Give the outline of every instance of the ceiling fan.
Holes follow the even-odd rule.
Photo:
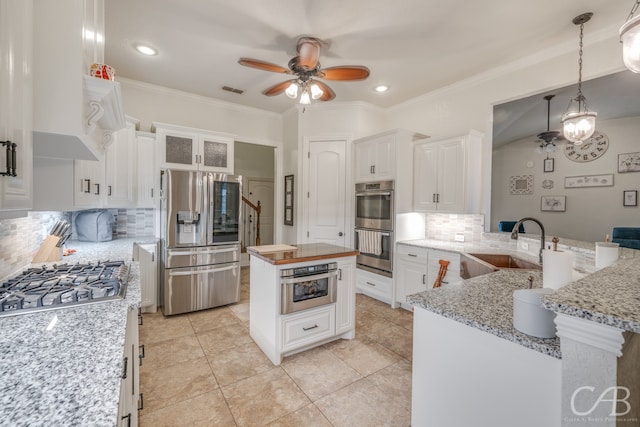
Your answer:
[[[322,68],[319,61],[321,47],[324,43],[318,38],[304,36],[299,38],[296,49],[297,55],[289,60],[288,69],[272,63],[250,58],[240,58],[238,62],[242,65],[267,71],[292,75],[296,75],[296,78],[279,83],[266,89],[262,93],[267,96],[275,96],[284,92],[288,97],[295,99],[300,92],[300,104],[309,104],[313,98],[322,101],[329,101],[335,98],[335,93],[327,84],[316,79],[343,81],[353,81],[366,79],[370,73],[369,69],[364,66],[341,66]]]
[[[560,141],[565,139],[561,132],[557,131],[550,131],[550,104],[551,100],[556,96],[554,95],[547,95],[543,97],[547,102],[547,130],[536,135],[540,143],[539,147],[537,149],[538,153],[547,152],[554,152],[556,148],[555,141]]]

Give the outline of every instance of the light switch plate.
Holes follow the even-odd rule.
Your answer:
[[[465,238],[463,233],[456,233],[454,237],[454,240],[457,242],[464,242]]]

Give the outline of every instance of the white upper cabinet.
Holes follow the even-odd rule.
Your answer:
[[[481,171],[482,133],[472,131],[467,135],[435,141],[417,142],[414,147],[413,166],[413,207],[415,211],[426,212],[434,211],[466,213],[472,213],[479,212],[479,204],[481,189]]]
[[[156,136],[151,133],[136,131],[137,145],[137,184],[136,189],[137,201],[136,206],[139,208],[157,208],[157,185],[156,183],[157,177],[155,165],[156,143]]]
[[[234,139],[232,135],[167,124],[155,123],[151,126],[156,133],[158,142],[157,147],[158,162],[160,168],[197,170],[233,174],[234,168]]]
[[[0,142],[0,211],[14,211],[13,216],[25,216],[26,210],[32,208],[33,196],[32,108],[33,103],[32,88],[32,46],[33,24],[33,2],[29,0],[0,0]]]
[[[355,182],[362,182],[384,180],[392,180],[395,178],[396,142],[394,134],[385,134],[370,139],[360,140],[355,143]]]
[[[91,63],[102,63],[104,59],[104,0],[57,0],[53,1],[35,1],[34,6],[34,107],[33,111],[34,151],[36,156],[59,158],[93,160],[101,159],[111,140],[111,134],[125,127],[119,82],[88,76]]]

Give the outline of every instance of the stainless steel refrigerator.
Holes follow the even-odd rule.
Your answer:
[[[160,300],[164,316],[195,311],[237,302],[240,295],[241,214],[242,180],[240,176],[194,171],[166,169],[161,172],[161,240],[162,248]]]

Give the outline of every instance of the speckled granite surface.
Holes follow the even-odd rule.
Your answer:
[[[495,272],[408,296],[406,301],[435,313],[516,343],[550,356],[561,358],[559,338],[549,339],[539,339],[517,331],[512,325],[513,313],[513,291],[528,288],[528,276],[534,276],[534,287],[541,287],[542,281],[541,271],[524,271],[503,270]]]
[[[559,313],[582,318],[635,333],[640,333],[640,260],[635,257],[620,260],[613,266],[607,267],[566,286],[549,295],[544,297],[543,305],[547,308]]]
[[[76,426],[115,426],[118,422],[117,417],[127,312],[130,307],[137,307],[140,303],[139,270],[137,262],[131,262],[132,244],[138,239],[121,239],[102,243],[68,242],[67,247],[77,249],[77,253],[60,261],[70,263],[104,260],[125,260],[130,266],[129,278],[125,299],[77,306],[73,307],[0,318],[0,376],[4,379],[0,385],[0,424],[15,426],[71,425]],[[58,321],[50,331],[45,330],[55,316]]]
[[[527,276],[534,274],[534,287],[541,287],[541,272],[501,270],[454,284],[408,296],[407,301],[436,313],[554,357],[561,357],[559,339],[539,339],[519,332],[512,326],[513,312],[513,291],[527,286]],[[626,249],[621,251],[622,257],[615,265],[596,271],[595,266],[582,264],[574,274],[576,281],[544,297],[544,307],[562,313],[640,334],[640,251]],[[497,252],[510,253],[531,261],[536,261],[531,252],[521,252],[516,241],[511,241],[507,233],[485,233],[481,242],[464,243],[428,240],[417,240],[400,242],[407,245],[459,252]],[[565,241],[560,247],[590,256],[593,263],[594,243]],[[535,242],[535,237],[527,237],[528,243]]]

